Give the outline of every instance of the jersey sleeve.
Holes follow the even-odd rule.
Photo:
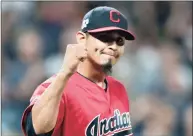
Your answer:
[[[28,136],[35,136],[36,134],[33,126],[32,119],[32,114],[30,111],[28,115],[27,114],[26,123],[26,132]],[[42,134],[36,135],[39,136],[51,136],[53,132],[53,130],[50,131],[50,132]]]
[[[23,134],[26,136],[27,136],[26,131],[27,115],[30,113],[32,108],[35,103],[38,103],[38,100],[42,97],[40,97],[42,94],[50,84],[50,82],[46,83],[44,83],[37,87],[32,96],[30,100],[30,104],[28,106],[25,110],[22,116],[21,122],[21,126]],[[65,105],[66,101],[65,103],[65,95],[63,95],[61,101],[60,100],[59,113],[57,118],[57,122],[53,132],[54,133],[57,135],[57,133],[61,133],[58,131],[62,131],[61,129],[62,123],[64,119]]]

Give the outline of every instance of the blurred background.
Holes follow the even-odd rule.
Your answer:
[[[125,54],[114,67],[113,76],[119,79],[126,86],[130,101],[131,119],[135,136],[192,136],[192,2],[169,2],[165,1],[159,2],[150,2],[146,1],[142,2],[114,2],[110,1],[100,2],[35,2],[2,2],[2,46],[2,94],[2,132],[3,136],[22,136],[20,124],[22,113],[29,103],[29,100],[36,86],[55,73],[60,69],[65,51],[66,45],[70,43],[76,43],[75,36],[76,32],[80,29],[82,18],[87,11],[97,6],[105,5],[114,7],[118,9],[128,17],[129,21],[129,28],[136,36],[136,41],[125,46]]]

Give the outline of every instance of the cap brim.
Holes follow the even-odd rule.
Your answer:
[[[121,32],[121,33],[125,38],[127,40],[135,40],[135,36],[129,31],[118,27],[102,27],[104,28],[100,28],[92,30],[88,30],[87,32],[92,33],[102,32],[111,31],[117,31]]]

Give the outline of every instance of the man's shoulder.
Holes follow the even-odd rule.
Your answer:
[[[112,76],[107,76],[107,80],[109,83],[111,85],[123,88],[125,88],[123,84],[124,83],[120,83],[122,82],[120,81],[114,77]]]
[[[45,80],[41,83],[40,83],[38,87],[40,87],[47,88],[55,79],[57,75],[55,75],[57,74],[53,75]]]
[[[107,76],[107,80],[112,83],[115,83],[119,85],[124,85],[120,82],[122,81],[120,81],[114,77],[112,76]]]
[[[42,86],[46,88],[54,81],[57,75],[57,74],[53,75],[52,76],[48,78],[39,85]]]
[[[56,78],[57,74],[56,74],[52,75],[52,76],[48,78],[44,81],[38,85],[33,94],[33,96],[37,95],[41,95],[49,86],[53,81],[54,83],[54,81]],[[74,84],[75,75],[72,75],[69,79],[67,84],[65,88],[69,88],[69,87],[71,88],[75,85],[71,85]]]
[[[116,97],[114,97],[111,99],[116,98],[122,98],[123,101],[128,100],[128,96],[127,98],[128,95],[127,90],[123,83],[117,79],[111,76],[108,76],[107,79],[109,83],[109,87],[111,88],[112,95],[116,95]]]
[[[45,88],[49,88],[48,87],[54,80],[56,76],[57,75],[54,75],[48,78],[37,86],[34,92],[33,92],[32,96],[30,100],[31,102],[33,100],[34,102],[34,99],[38,99],[38,97],[47,89]]]

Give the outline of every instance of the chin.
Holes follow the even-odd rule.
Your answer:
[[[110,62],[113,66],[116,62],[118,60],[113,56],[106,55],[100,59],[102,60],[100,61],[102,65],[109,64]]]
[[[117,61],[117,60],[113,58],[114,59],[109,59],[103,60],[102,64],[104,65],[108,64],[115,65]]]
[[[94,62],[93,64],[97,65],[96,66],[97,68],[98,66],[101,67],[103,72],[107,75],[111,75],[112,73],[112,60],[110,59],[105,59],[101,60],[99,62],[95,61]]]
[[[112,60],[110,59],[105,59],[101,61],[101,65],[106,65],[111,64]]]
[[[111,75],[112,73],[112,63],[111,59],[109,60],[105,63],[102,64],[102,68],[103,72],[107,75]]]

